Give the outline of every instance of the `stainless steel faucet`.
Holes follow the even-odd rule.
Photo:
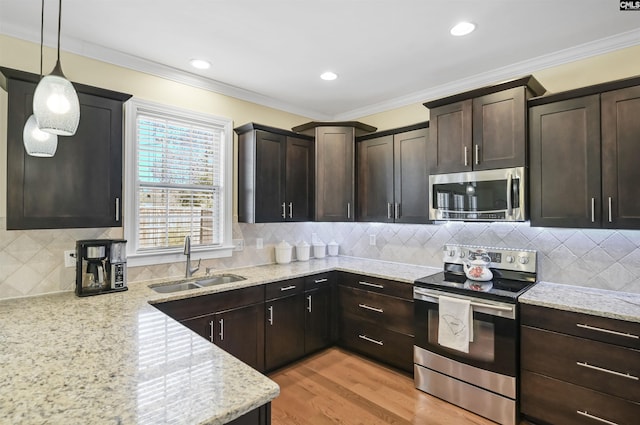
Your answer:
[[[196,272],[199,270],[201,259],[198,260],[198,264],[195,268],[191,268],[191,238],[187,234],[184,241],[184,253],[187,257],[186,262],[186,266],[185,277],[188,278],[192,276]]]

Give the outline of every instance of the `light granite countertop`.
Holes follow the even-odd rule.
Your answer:
[[[334,270],[358,273],[410,283],[416,279],[440,271],[433,268],[346,257],[329,257],[303,262],[217,271],[235,273],[248,278],[239,282],[169,294],[159,294],[149,288],[147,283],[132,283],[128,291],[83,298],[67,293],[0,301],[0,424],[98,425],[223,424],[274,399],[280,393],[277,384],[207,341],[153,307],[149,304],[261,284],[279,280]]]
[[[546,282],[539,282],[518,298],[521,303],[541,306],[588,314],[633,322],[640,322],[640,294],[606,290]]]

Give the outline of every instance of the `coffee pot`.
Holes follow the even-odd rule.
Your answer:
[[[493,274],[490,269],[491,260],[488,254],[483,250],[478,250],[474,251],[469,251],[468,256],[468,260],[464,262],[463,266],[466,277],[469,279],[477,281],[488,281],[493,278]]]

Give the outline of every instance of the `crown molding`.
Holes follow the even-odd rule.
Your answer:
[[[370,115],[450,95],[519,76],[552,67],[637,45],[640,38],[640,29],[637,29],[534,58],[427,89],[330,116],[311,109],[305,108],[264,95],[204,77],[98,45],[63,36],[62,44],[68,52],[159,77],[205,90],[320,121],[336,120],[341,121],[355,120]],[[2,32],[8,36],[39,44],[39,34],[31,33],[14,25],[3,25]],[[47,47],[56,49],[56,46],[46,43]]]

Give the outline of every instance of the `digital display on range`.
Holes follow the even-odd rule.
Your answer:
[[[493,263],[501,263],[501,261],[502,253],[488,252],[487,253]]]

